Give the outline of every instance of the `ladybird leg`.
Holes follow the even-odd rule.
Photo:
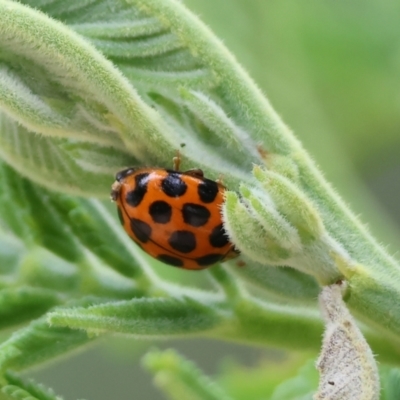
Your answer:
[[[241,254],[239,250],[234,247],[236,246],[232,245],[228,251],[223,257],[221,261],[225,262],[226,261],[230,260],[237,257]]]
[[[200,179],[204,178],[204,174],[203,170],[199,169],[191,169],[189,170],[184,172],[184,174],[192,176],[196,178],[200,178]]]
[[[180,165],[181,161],[180,152],[179,150],[176,151],[176,155],[177,156],[173,157],[173,170],[175,171],[179,171],[180,169]]]

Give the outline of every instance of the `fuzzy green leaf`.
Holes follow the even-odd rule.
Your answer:
[[[156,336],[168,336],[206,332],[217,326],[221,318],[216,310],[205,305],[190,299],[148,299],[144,298],[92,306],[87,308],[58,309],[48,314],[48,320],[51,325],[60,326],[66,326],[73,329],[84,329],[91,333],[111,332],[137,335]]]
[[[240,189],[242,196],[232,192],[226,194],[226,205],[223,212],[231,239],[244,254],[256,261],[263,264],[279,266],[289,266],[314,276],[321,284],[338,281],[341,277],[338,261],[342,264],[351,264],[348,254],[328,233],[324,227],[317,209],[309,200],[290,180],[277,173],[255,167],[254,175],[261,185],[253,186],[242,184]],[[253,233],[257,231],[257,237],[254,241]]]
[[[0,344],[0,367],[2,371],[9,369],[20,370],[46,361],[71,350],[84,345],[93,340],[87,336],[86,332],[78,331],[74,331],[67,328],[56,328],[50,327],[45,317],[42,317],[32,322],[28,326],[17,331],[7,340]],[[93,304],[100,300],[90,299],[85,299],[75,303],[76,306],[84,304]]]
[[[215,147],[228,146],[230,150],[220,162],[214,173],[223,173],[227,182],[235,176],[246,177],[237,167],[249,168],[252,161],[262,161],[256,146],[268,137],[260,132],[269,130],[273,138],[266,147],[287,148],[280,136],[278,126],[284,127],[265,101],[258,93],[262,105],[253,99],[253,91],[258,91],[239,67],[230,59],[227,65],[223,48],[195,18],[176,2],[166,3],[132,1],[129,5],[115,0],[111,14],[105,2],[86,5],[84,21],[72,6],[58,1],[46,6],[46,13],[56,18],[62,15],[62,20],[86,38],[116,65],[134,85],[146,103],[142,102],[127,81],[95,49],[66,28],[29,9],[14,5],[3,8],[9,14],[0,30],[16,32],[14,36],[6,36],[0,44],[6,50],[4,60],[4,94],[0,98],[9,115],[23,124],[28,130],[57,137],[50,142],[54,148],[40,151],[46,143],[33,146],[42,157],[32,157],[29,169],[19,161],[33,153],[23,153],[17,130],[8,125],[3,134],[12,136],[5,140],[9,145],[3,157],[22,172],[47,185],[68,191],[81,192],[93,193],[97,190],[91,183],[97,182],[99,188],[96,194],[105,196],[103,173],[112,169],[108,159],[111,155],[103,146],[111,146],[118,150],[111,156],[117,164],[158,161],[168,165],[179,143],[185,145],[184,153],[191,163],[210,170],[210,164],[204,161],[216,156]],[[71,182],[66,186],[58,168],[52,177],[46,159],[56,153],[67,169],[64,174]],[[90,157],[82,157],[82,141],[97,143],[90,148]],[[238,93],[247,99],[246,110],[236,109]],[[75,147],[58,139],[60,137],[73,138]],[[198,130],[199,137],[187,138],[187,131]],[[238,87],[236,92],[224,92],[224,87]],[[213,141],[210,132],[221,132]],[[25,76],[40,77],[34,83]],[[129,160],[124,152],[126,147],[132,155]],[[14,85],[16,95],[9,97]],[[25,136],[37,137],[25,130]],[[158,110],[158,116],[148,105]],[[261,118],[255,128],[256,117]]]
[[[143,103],[119,72],[90,45],[64,26],[39,12],[11,1],[1,1],[0,12],[4,17],[0,26],[0,45],[4,67],[0,72],[0,103],[9,116],[21,123],[27,130],[22,131],[25,136],[30,135],[35,139],[40,138],[32,135],[32,131],[58,138],[66,137],[81,141],[95,142],[97,146],[111,146],[120,150],[122,160],[134,162],[135,156],[129,158],[122,156],[125,151],[122,136],[129,136],[127,126],[147,136],[149,146],[152,138],[160,143],[166,143],[154,126],[160,124],[151,109]],[[6,116],[4,122],[9,124],[1,130],[2,135],[11,135],[5,143],[13,143],[13,151],[5,153],[6,160],[16,166],[22,172],[33,178],[37,175],[42,183],[69,191],[92,193],[96,186],[86,185],[96,180],[99,188],[95,193],[100,194],[106,188],[101,185],[103,174],[97,179],[101,153],[95,159],[94,165],[89,158],[85,166],[80,163],[81,155],[75,162],[73,149],[71,154],[63,147],[64,141],[59,139],[50,141],[56,148],[47,150],[40,143],[33,147],[36,156],[28,166],[23,163],[24,158],[31,153],[24,152],[24,142],[18,140],[20,132],[12,126]],[[61,169],[55,170],[51,176],[51,157],[59,156],[67,169],[67,176],[74,177],[73,187],[65,184]],[[134,153],[146,156],[146,152],[140,153],[135,145]],[[105,163],[110,152],[102,149],[106,155]],[[42,177],[41,170],[47,175]],[[61,148],[65,152],[60,152],[57,148]],[[91,164],[88,171],[87,164]]]
[[[154,374],[154,383],[172,400],[190,399],[193,400],[230,400],[231,398],[224,390],[209,378],[203,374],[196,366],[172,350],[162,351],[153,350],[146,355],[143,360],[144,366]]]
[[[399,297],[400,277],[397,263],[374,240],[324,180],[309,158],[246,74],[211,32],[177,0],[88,1],[25,1],[34,8],[7,0],[0,0],[0,157],[24,175],[48,187],[69,193],[107,197],[114,170],[127,164],[168,166],[177,149],[181,148],[185,166],[204,168],[208,176],[215,179],[221,174],[229,190],[224,215],[227,231],[246,256],[259,264],[258,273],[272,266],[290,266],[310,274],[323,284],[342,278],[348,280],[351,291],[347,302],[369,326],[368,335],[386,358],[398,358],[399,310],[394,307]],[[82,201],[56,195],[41,189],[3,168],[0,179],[6,189],[0,195],[0,218],[2,228],[38,254],[44,248],[79,268],[79,280],[72,274],[70,292],[62,285],[55,267],[48,282],[40,275],[36,282],[44,288],[53,278],[59,291],[72,296],[93,293],[103,297],[101,306],[57,309],[49,317],[49,321],[94,332],[115,331],[146,335],[200,333],[220,338],[314,349],[318,347],[322,326],[314,309],[272,303],[268,295],[280,275],[266,273],[258,283],[266,283],[262,301],[255,298],[229,276],[217,271],[214,275],[220,286],[217,294],[186,289],[163,283],[154,275],[145,258],[122,239],[122,230],[114,229],[105,206],[95,200]],[[6,365],[25,366],[68,350],[67,334],[71,335],[72,347],[81,339],[73,338],[77,331],[46,327],[43,317],[0,346],[0,355]],[[287,298],[308,297],[317,287],[311,277],[297,288],[293,284],[287,288]],[[115,299],[126,299],[140,294],[154,297],[172,295],[174,299],[149,298],[113,303]],[[34,281],[32,276],[23,276],[19,283]],[[109,265],[117,272],[110,275],[104,271]],[[24,258],[21,271],[26,273],[28,261]],[[254,176],[249,172],[253,164],[257,165]],[[274,293],[284,294],[281,286]],[[113,300],[104,303],[107,295]],[[49,353],[38,353],[45,348]]]
[[[91,151],[76,150],[77,143],[84,148],[88,144],[78,141],[74,143],[56,138],[36,135],[22,126],[18,125],[5,114],[0,113],[0,157],[15,168],[21,174],[47,187],[54,188],[60,188],[69,193],[77,193],[96,194],[104,197],[110,184],[111,176],[123,165],[128,165],[133,162],[132,158],[125,153],[111,148],[90,143]],[[118,152],[118,161],[114,160]]]
[[[286,221],[290,222],[296,230],[302,242],[305,243],[315,240],[323,234],[324,228],[320,216],[315,208],[303,193],[288,179],[277,173],[255,167],[253,171],[255,177],[268,194],[270,195],[276,207],[282,214]],[[293,243],[291,247],[297,247]]]
[[[273,294],[286,301],[292,300],[296,302],[302,301],[314,304],[316,298],[320,292],[320,288],[315,279],[309,275],[304,274],[292,268],[287,267],[279,268],[268,266],[248,260],[243,257],[244,265],[235,271],[240,277],[245,279],[261,289],[266,290],[269,294]]]
[[[10,235],[6,233],[0,229],[0,287],[8,287],[10,283],[11,276],[17,272],[18,272],[18,267],[22,259],[25,255],[25,249],[24,244]]]
[[[28,285],[36,288],[40,288],[46,290],[52,290],[56,291],[60,294],[72,294],[78,292],[81,278],[77,265],[67,261],[57,256],[53,253],[38,246],[30,248],[20,262],[19,266],[18,273],[13,276],[13,281],[15,285]]]
[[[44,386],[33,381],[34,380],[25,381],[20,377],[16,374],[8,371],[5,375],[8,382],[9,383],[1,388],[2,392],[8,395],[13,399],[24,400],[62,400],[61,396],[56,396],[53,390],[45,387]]]
[[[292,378],[286,380],[279,385],[278,385],[270,399],[271,400],[313,400],[313,394],[317,388],[318,377],[315,369],[314,362],[310,361],[299,370],[298,375]]]
[[[115,210],[112,216],[110,209],[100,202],[93,199],[72,198],[64,195],[51,196],[51,203],[65,223],[65,225],[71,227],[74,234],[84,246],[88,248],[109,265],[114,267],[121,274],[134,278],[139,277],[143,272],[139,264],[130,250],[131,245],[126,239],[125,234],[119,226],[115,218]],[[127,248],[127,241],[129,244]]]
[[[4,329],[39,317],[53,306],[60,304],[61,300],[59,295],[55,291],[36,288],[21,286],[23,287],[4,289],[0,290],[0,329]]]
[[[0,217],[6,228],[25,241],[28,245],[39,244],[45,247],[64,258],[71,261],[78,261],[82,256],[81,250],[77,245],[77,243],[65,228],[60,217],[50,204],[48,193],[26,179],[22,179],[15,171],[3,163],[0,163],[0,183],[2,190],[0,193],[0,201],[2,205],[0,208]]]
[[[133,245],[108,209],[100,201],[74,198],[65,195],[59,194],[44,189],[21,177],[13,169],[0,162],[0,183],[4,189],[0,196],[0,201],[3,206],[0,210],[0,218],[6,223],[6,227],[30,246],[31,251],[24,262],[30,264],[30,268],[25,268],[26,272],[32,271],[31,276],[38,280],[44,265],[55,264],[60,264],[56,257],[46,254],[42,251],[33,251],[39,245],[64,259],[66,273],[77,267],[71,263],[78,263],[82,269],[87,270],[86,264],[91,264],[92,269],[95,259],[85,249],[85,247],[107,264],[123,275],[131,277],[139,277],[142,273],[142,267],[135,258],[135,253],[132,249]],[[70,290],[77,287],[79,277],[70,275],[70,279],[63,281],[59,276],[57,285],[61,285]],[[14,212],[16,204],[11,201],[15,198],[21,212]],[[51,271],[49,276],[44,279],[49,287],[50,278],[54,277]],[[37,258],[36,267],[32,266]],[[144,276],[141,281],[146,282]]]
[[[244,365],[237,360],[233,359],[226,360],[222,363],[218,377],[218,383],[233,397],[237,400],[249,400],[270,399],[275,390],[284,382],[296,375],[299,369],[308,358],[306,353],[299,353],[295,352],[287,353],[278,361],[270,351],[266,350],[264,354],[260,357],[255,365]],[[310,362],[310,369],[313,373],[313,389],[317,386],[318,377],[314,365]],[[297,394],[301,394],[301,390],[298,390]],[[285,388],[289,391],[289,386]]]
[[[381,374],[382,384],[382,400],[396,400],[400,398],[400,370],[397,368],[382,367],[380,370]]]
[[[235,336],[243,340],[255,343],[263,344],[281,347],[284,342],[302,350],[314,350],[320,346],[320,339],[322,332],[322,323],[319,318],[317,312],[307,307],[295,307],[272,303],[251,302],[243,300],[235,304],[235,314],[238,324],[235,331]]]

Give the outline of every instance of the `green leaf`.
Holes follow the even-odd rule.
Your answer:
[[[290,180],[284,177],[279,173],[264,170],[259,167],[255,167],[253,173],[256,179],[270,196],[276,207],[282,214],[283,218],[293,226],[298,234],[300,239],[304,244],[315,240],[325,232],[321,218],[313,204],[307,198]],[[291,247],[297,247],[297,244],[292,242]]]
[[[27,244],[31,251],[23,262],[31,265],[24,269],[25,273],[31,271],[31,278],[38,280],[40,275],[44,273],[44,265],[50,266],[51,273],[45,279],[45,286],[50,287],[49,283],[52,277],[58,281],[52,281],[59,287],[69,290],[77,288],[84,272],[94,280],[98,270],[90,272],[96,264],[101,264],[86,250],[88,249],[107,265],[126,276],[139,278],[141,275],[141,282],[146,286],[146,279],[143,275],[144,266],[139,264],[134,250],[134,246],[117,222],[115,216],[111,215],[110,210],[97,200],[73,198],[69,196],[52,192],[38,186],[24,178],[19,177],[14,170],[4,164],[0,163],[0,183],[4,190],[0,195],[0,202],[4,205],[0,209],[0,219],[7,223],[6,227]],[[59,264],[63,265],[65,273],[70,272],[68,281],[54,274]],[[58,260],[55,256],[38,249],[38,244],[66,261]],[[81,277],[77,276],[77,265],[80,270]],[[14,211],[17,204],[21,212]]]
[[[397,368],[391,368],[383,365],[380,369],[382,384],[382,400],[396,400],[400,398],[400,370]]]
[[[9,285],[10,278],[18,269],[19,264],[21,260],[25,254],[25,249],[24,244],[7,234],[0,228],[0,287],[7,286]]]
[[[271,400],[313,400],[313,394],[317,387],[318,379],[318,375],[315,368],[313,361],[310,361],[300,369],[297,376],[286,380],[279,385],[278,385],[270,399]]]
[[[154,383],[172,400],[190,399],[193,400],[228,400],[232,399],[224,390],[203,373],[193,364],[179,355],[173,350],[160,351],[154,350],[146,355],[143,360],[144,366],[154,374]]]
[[[14,373],[9,371],[5,374],[8,384],[2,387],[2,392],[10,396],[10,398],[21,400],[63,400],[60,396],[55,395],[54,391],[39,384],[32,380],[24,381],[21,377]]]
[[[256,362],[251,365],[244,365],[234,358],[230,356],[222,362],[218,376],[218,383],[233,397],[237,400],[251,400],[270,399],[272,394],[281,383],[288,380],[297,374],[300,367],[303,366],[308,357],[306,353],[299,353],[295,352],[287,353],[282,353],[272,349],[266,349],[261,352]],[[313,374],[314,387],[316,387],[318,379],[315,367],[311,371]]]
[[[143,102],[116,69],[81,38],[61,25],[30,9],[15,5],[3,8],[8,15],[0,30],[17,32],[15,37],[6,36],[0,44],[5,49],[4,92],[0,97],[7,112],[29,130],[51,136],[73,138],[75,149],[59,139],[50,141],[53,148],[41,153],[46,157],[29,157],[32,161],[28,168],[19,161],[31,154],[24,154],[18,143],[16,129],[4,128],[4,134],[12,136],[5,142],[10,144],[3,157],[20,171],[49,186],[71,192],[105,194],[104,175],[110,156],[120,164],[144,162],[168,165],[178,146],[184,145],[185,158],[192,164],[210,170],[210,156],[219,158],[218,169],[214,168],[214,174],[223,173],[225,181],[233,183],[233,177],[246,177],[237,167],[250,168],[252,161],[263,161],[256,147],[267,138],[262,132],[270,131],[272,139],[267,147],[286,148],[278,128],[283,125],[249,79],[202,24],[177,3],[154,3],[137,1],[130,4],[114,1],[112,14],[104,2],[85,5],[85,19],[69,4],[57,1],[45,6],[47,14],[61,19],[90,41],[117,66],[134,85],[147,105]],[[62,177],[59,167],[51,177],[46,159],[52,157],[49,153],[56,153],[67,170]],[[90,150],[90,157],[82,158],[81,141],[96,143]],[[227,146],[231,150],[222,158],[216,154],[215,147]],[[239,97],[244,97],[247,103],[244,111],[237,107]],[[197,129],[199,136],[189,137],[186,133]],[[9,97],[14,84],[19,95]],[[105,147],[111,146],[118,151],[111,155]],[[32,83],[26,76],[41,76]],[[39,153],[44,145],[32,146]],[[219,137],[212,137],[215,131],[220,131]],[[224,87],[232,87],[233,92],[226,91]],[[125,148],[132,155],[129,160]],[[157,115],[149,106],[157,110]]]
[[[39,317],[53,306],[60,304],[61,300],[59,295],[55,291],[43,289],[21,286],[23,287],[4,289],[0,290],[0,329],[8,328]]]
[[[15,171],[3,163],[0,163],[0,184],[3,190],[0,194],[0,201],[2,205],[0,209],[0,218],[5,223],[6,228],[25,241],[29,245],[40,244],[67,260],[76,261],[82,258],[82,253],[75,240],[65,228],[60,217],[51,205],[49,201],[49,193],[26,179],[21,178]]]
[[[13,333],[10,338],[0,344],[0,366],[2,371],[9,369],[17,370],[21,370],[54,358],[57,356],[82,346],[89,343],[94,338],[89,338],[85,332],[62,328],[50,327],[44,316],[35,320],[25,327]],[[83,299],[78,302],[74,302],[75,306],[86,304],[93,304],[100,301],[92,298],[93,299]]]
[[[21,173],[46,186],[63,192],[104,197],[108,195],[113,170],[129,164],[167,166],[177,149],[181,148],[185,167],[202,167],[213,180],[222,175],[229,192],[224,212],[227,230],[243,253],[266,269],[271,265],[295,267],[310,274],[323,284],[339,278],[349,280],[348,304],[369,326],[368,333],[385,358],[398,358],[399,311],[393,305],[398,300],[400,276],[397,263],[375,241],[325,181],[310,159],[247,75],[210,31],[177,0],[90,1],[27,1],[33,8],[6,0],[0,0],[0,156]],[[282,286],[274,291],[271,280],[259,300],[229,277],[213,274],[219,284],[218,293],[202,292],[162,283],[152,272],[146,258],[128,246],[118,229],[112,230],[113,225],[102,203],[58,196],[18,177],[7,168],[1,168],[0,218],[3,229],[39,254],[44,248],[79,268],[79,282],[71,278],[72,291],[65,290],[55,266],[48,282],[39,275],[36,282],[45,288],[54,278],[57,290],[72,297],[93,292],[103,297],[101,306],[57,309],[48,317],[51,321],[95,332],[104,331],[132,332],[145,335],[199,333],[220,338],[300,348],[316,349],[320,344],[321,323],[314,309],[272,302],[268,292],[284,294]],[[71,348],[85,341],[72,330],[48,328],[42,317],[0,346],[0,355],[6,365],[26,366],[68,350],[68,334],[72,340]],[[317,287],[311,277],[298,286],[291,284],[286,295],[290,299],[307,298]],[[153,297],[112,304],[116,298],[126,299],[140,294]],[[280,274],[265,274],[259,282],[279,278]],[[264,176],[249,173],[254,163]],[[118,272],[111,277],[104,270],[109,266]],[[22,276],[20,283],[34,281],[33,276]],[[25,273],[28,262],[24,258],[21,271]],[[173,300],[156,298],[172,294]]]
[[[244,265],[234,271],[242,278],[270,294],[290,302],[291,300],[297,303],[300,301],[315,304],[315,298],[317,298],[320,291],[320,287],[314,278],[310,276],[288,267],[279,268],[265,265],[248,260],[244,257],[242,257]]]
[[[233,192],[227,193],[225,206],[223,212],[225,222],[232,241],[248,257],[262,264],[277,266],[289,266],[314,276],[320,284],[338,281],[341,277],[339,264],[350,266],[352,261],[346,252],[329,234],[325,229],[318,210],[302,191],[293,183],[282,175],[256,166],[253,173],[260,185],[252,186],[242,184],[240,188],[241,196]],[[254,240],[254,232],[258,233]]]
[[[90,45],[69,29],[39,12],[14,2],[1,1],[0,11],[3,16],[0,31],[3,68],[0,72],[0,105],[16,122],[20,122],[26,129],[21,133],[40,140],[33,132],[58,138],[66,137],[81,141],[95,142],[97,146],[115,147],[124,155],[120,161],[135,160],[135,156],[127,158],[123,137],[129,138],[128,129],[146,135],[148,146],[155,142],[167,144],[155,126],[160,124],[151,108],[145,105],[117,70]],[[6,116],[1,134],[8,136],[6,143],[13,143],[13,151],[4,153],[6,160],[16,166],[19,171],[48,185],[77,193],[105,193],[105,174],[93,174],[92,170],[99,172],[96,165],[101,165],[100,157],[95,157],[95,165],[88,158],[86,165],[79,164],[81,156],[75,162],[73,153],[61,152],[64,141],[60,139],[39,143],[30,150],[24,151],[25,141],[19,141],[20,130],[11,127]],[[65,175],[61,169],[52,170],[51,159],[58,156],[68,171]],[[141,151],[136,146],[128,146],[133,153],[151,159],[144,145]],[[27,155],[37,154],[28,165],[23,162]],[[64,181],[64,177],[74,177],[73,187]],[[111,151],[101,150],[107,157],[102,161],[107,161]],[[55,148],[45,148],[47,144],[53,144]]]
[[[210,331],[219,324],[221,318],[216,310],[204,304],[188,298],[179,300],[175,299],[149,299],[143,298],[128,301],[112,302],[104,304],[91,306],[86,308],[57,309],[48,314],[48,320],[51,325],[68,327],[74,329],[84,329],[90,333],[98,334],[104,332],[109,332],[148,336],[171,336],[183,334],[187,335]]]
[[[250,301],[244,299],[236,302],[234,306],[235,316],[237,322],[235,325],[235,338],[248,342],[257,343],[277,347],[296,348],[305,351],[309,350],[314,351],[319,348],[323,327],[317,311],[307,307],[295,306],[277,303],[276,301]],[[224,331],[222,331],[221,338],[224,338]]]
[[[108,191],[112,175],[123,165],[129,165],[135,160],[122,151],[117,151],[112,148],[90,143],[91,151],[76,150],[77,143],[82,147],[89,146],[85,143],[67,141],[51,137],[40,136],[32,133],[22,126],[18,125],[5,114],[0,113],[0,157],[15,168],[18,172],[44,186],[57,189],[61,188],[66,192],[76,194],[93,194],[105,197]],[[116,161],[116,152],[119,156]]]
[[[66,226],[69,226],[78,240],[106,263],[116,269],[119,273],[132,278],[137,278],[143,274],[142,268],[138,262],[134,257],[134,253],[129,249],[135,245],[129,241],[116,220],[116,209],[112,216],[110,209],[100,202],[94,199],[71,198],[70,196],[60,195],[51,196],[51,204],[56,209]]]
[[[82,279],[80,272],[76,264],[64,260],[48,250],[38,246],[33,246],[21,260],[17,274],[13,275],[14,285],[28,285],[37,288],[45,289],[43,291],[50,290],[57,291],[63,299],[66,293],[70,295],[78,292],[81,278]]]

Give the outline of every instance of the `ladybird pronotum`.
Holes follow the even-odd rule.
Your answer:
[[[236,257],[239,253],[229,241],[224,229],[221,217],[221,208],[223,201],[224,185],[204,177],[201,170],[192,170],[184,172],[158,168],[129,168],[116,173],[116,180],[112,186],[111,199],[117,203],[119,218],[126,232],[142,249],[155,258],[167,264],[177,267],[194,270],[203,269],[213,264]]]

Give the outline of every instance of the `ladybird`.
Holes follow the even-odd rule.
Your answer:
[[[203,172],[198,169],[182,172],[178,170],[179,160],[174,159],[176,168],[172,170],[159,168],[128,168],[116,173],[116,180],[112,186],[111,199],[117,204],[119,218],[125,230],[134,242],[151,256],[169,265],[191,270],[200,270],[218,262],[224,261],[236,257],[239,253],[229,241],[224,229],[221,217],[221,209],[225,188],[221,183],[205,178]]]

